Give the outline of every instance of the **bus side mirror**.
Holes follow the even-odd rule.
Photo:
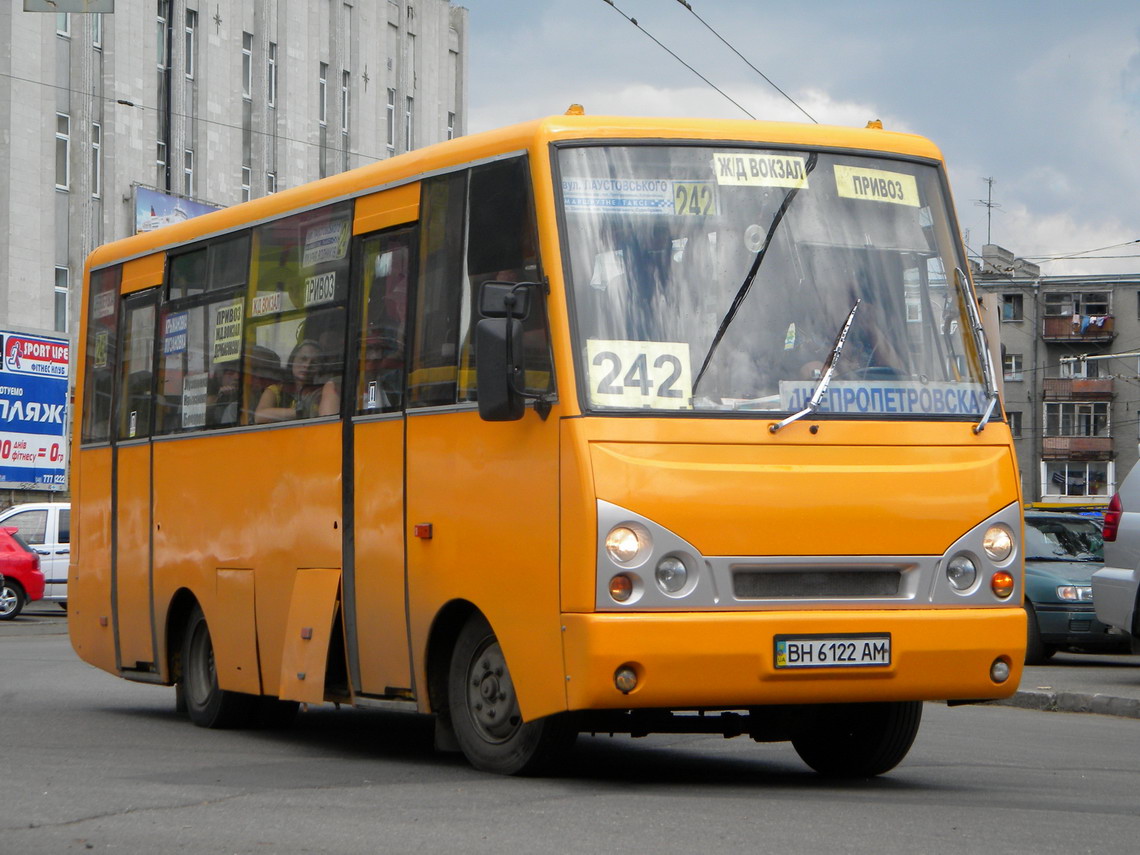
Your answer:
[[[510,317],[483,318],[476,324],[476,371],[478,408],[482,419],[488,421],[508,421],[521,419],[525,410],[525,398],[516,389],[516,375],[522,375],[521,361],[523,352],[522,325]]]
[[[550,407],[542,396],[525,393],[525,362],[523,344],[523,321],[529,316],[532,293],[540,293],[541,283],[488,281],[482,284],[479,294],[479,310],[483,318],[476,324],[475,337],[476,377],[480,417],[488,421],[506,421],[519,419],[524,415],[527,397],[537,400],[536,409],[544,420]]]

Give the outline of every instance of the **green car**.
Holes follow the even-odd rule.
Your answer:
[[[1092,598],[1091,575],[1103,566],[1103,540],[1099,523],[1094,519],[1076,514],[1041,512],[1025,512],[1025,607],[1028,617],[1027,665],[1042,664],[1061,648],[1083,652],[1129,652],[1128,637],[1111,630],[1096,617]]]

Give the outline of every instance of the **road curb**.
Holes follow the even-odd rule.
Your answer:
[[[1017,691],[1011,698],[991,702],[992,704],[1052,712],[1090,713],[1140,719],[1140,699],[1124,698],[1103,694],[1095,694],[1060,691]]]

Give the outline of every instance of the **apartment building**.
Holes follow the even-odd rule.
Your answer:
[[[991,295],[1000,308],[1002,364],[1006,405],[1017,449],[1026,502],[1103,506],[1138,459],[1140,439],[1140,275],[1050,276],[1000,246],[986,245],[981,263],[974,268],[974,281],[983,295]]]

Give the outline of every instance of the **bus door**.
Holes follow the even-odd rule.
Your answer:
[[[355,380],[355,396],[345,423],[345,475],[344,604],[351,676],[357,691],[369,696],[412,698],[412,685],[406,617],[406,568],[404,543],[405,367],[405,340],[408,287],[416,254],[416,226],[405,226],[370,235],[358,241],[355,267],[359,286],[355,343],[359,372]]]
[[[151,488],[152,462],[151,431],[155,320],[159,289],[155,288],[124,297],[122,313],[118,407],[114,429],[115,449],[112,494],[112,596],[117,660],[120,670],[150,672],[156,663],[152,584],[152,503]]]

